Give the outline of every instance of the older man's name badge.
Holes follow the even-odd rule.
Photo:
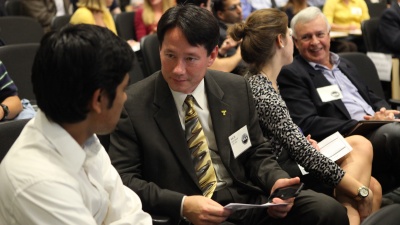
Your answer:
[[[317,91],[322,101],[323,102],[327,102],[335,100],[342,99],[343,97],[342,93],[338,86],[336,85],[329,85],[331,86],[320,87],[322,88],[317,88]]]
[[[246,150],[251,147],[251,143],[250,138],[248,132],[247,125],[246,125],[240,129],[233,134],[229,136],[230,145],[231,145],[235,159],[237,157]]]

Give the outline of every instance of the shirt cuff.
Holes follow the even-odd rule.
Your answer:
[[[187,196],[183,196],[181,203],[180,214],[181,218],[187,219],[183,216],[183,204],[186,197]]]

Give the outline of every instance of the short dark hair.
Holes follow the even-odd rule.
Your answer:
[[[201,4],[207,5],[208,0],[176,0],[177,5],[183,5],[192,4],[197,6],[201,6]]]
[[[225,0],[210,0],[213,2],[212,11],[215,17],[218,18],[217,13],[219,11],[225,11]]]
[[[171,8],[166,11],[160,19],[158,23],[157,32],[158,39],[161,47],[164,39],[165,33],[169,30],[175,28],[180,28],[189,43],[193,46],[203,45],[207,51],[207,53],[209,56],[218,43],[219,37],[219,29],[218,22],[214,16],[208,10],[194,5],[189,4],[187,5],[179,5]]]
[[[131,69],[134,58],[134,54],[127,42],[121,39],[108,29],[99,26],[84,24],[67,26],[59,31],[47,33],[41,40],[41,44],[35,57],[32,69],[32,84],[38,107],[43,111],[50,120],[59,123],[73,123],[81,121],[85,119],[89,110],[89,103],[94,93],[97,89],[101,89],[108,97],[110,101],[108,107],[111,107],[114,101],[117,87],[123,80],[128,71]]]

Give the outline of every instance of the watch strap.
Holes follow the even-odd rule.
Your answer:
[[[7,105],[0,103],[0,105],[3,110],[4,114],[3,113],[3,118],[0,119],[0,121],[2,121],[6,119],[9,114],[9,109]]]

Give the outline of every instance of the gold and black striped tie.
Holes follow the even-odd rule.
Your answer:
[[[187,106],[185,118],[185,129],[186,137],[191,156],[199,183],[204,196],[210,198],[215,190],[217,182],[216,176],[210,155],[207,142],[200,122],[197,114],[194,108],[194,99],[192,95],[188,95],[185,100],[185,103]]]

